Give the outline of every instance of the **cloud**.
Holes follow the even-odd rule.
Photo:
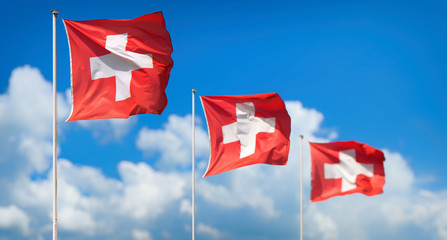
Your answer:
[[[28,235],[30,232],[30,217],[21,209],[14,205],[9,205],[11,206],[4,207],[0,207],[0,229],[18,228],[21,232],[24,235]]]
[[[38,69],[29,66],[25,66],[14,69],[9,80],[9,85],[7,90],[4,94],[0,94],[0,133],[0,160],[0,178],[13,178],[20,174],[28,174],[34,171],[41,173],[48,169],[51,163],[52,151],[52,85],[44,79],[42,75]],[[63,115],[68,113],[68,105],[61,94],[58,94],[58,120],[60,121]],[[16,161],[8,161],[13,158]]]
[[[438,192],[434,192],[426,190],[420,190],[412,193],[408,193],[407,195],[398,195],[389,197],[384,202],[380,204],[380,212],[386,217],[387,223],[396,228],[403,227],[407,225],[413,225],[418,226],[428,232],[434,232],[441,239],[446,239],[447,235],[446,228],[447,230],[447,222],[445,221],[447,214],[447,191]]]
[[[443,239],[447,239],[447,212],[444,205],[443,207],[443,211],[438,216],[435,221],[436,226],[438,231],[438,236]],[[444,199],[443,202],[445,202]]]
[[[386,177],[386,184],[383,191],[388,192],[393,194],[397,192],[402,193],[408,192],[412,190],[415,178],[413,172],[408,165],[407,162],[401,154],[385,149],[383,151],[385,155],[386,159],[385,164],[384,162]]]
[[[123,179],[124,186],[118,199],[114,199],[114,203],[116,203],[119,212],[124,215],[128,215],[136,220],[148,218],[152,219],[156,218],[165,211],[166,207],[173,201],[181,200],[184,195],[186,183],[185,178],[178,174],[174,173],[166,173],[158,172],[145,163],[140,163],[136,164],[129,162],[121,162],[119,165],[119,172]]]
[[[108,119],[86,120],[76,121],[78,125],[92,132],[94,138],[99,139],[101,144],[106,144],[113,141],[118,142],[129,133],[130,130],[135,126],[137,122],[137,118],[133,117],[128,118],[130,119]]]
[[[197,233],[203,235],[207,236],[211,239],[220,239],[222,238],[224,234],[219,231],[218,229],[214,228],[203,223],[199,223],[197,227]]]
[[[324,119],[324,115],[320,112],[313,108],[305,108],[300,101],[285,101],[286,107],[289,114],[292,120],[292,135],[291,137],[292,141],[297,140],[299,135],[302,135],[306,137],[308,141],[330,141],[337,138],[337,133],[328,129],[324,129],[321,125]],[[325,137],[321,138],[317,137],[316,135],[322,135]]]
[[[207,202],[220,207],[230,209],[239,209],[247,206],[254,209],[266,218],[277,218],[280,214],[274,205],[274,200],[262,186],[260,183],[265,180],[265,172],[256,166],[251,166],[240,169],[235,173],[232,172],[227,174],[224,181],[220,182],[218,181],[209,182],[204,179],[199,180],[197,184],[197,194],[201,196]]]
[[[179,211],[181,214],[185,214],[191,216],[192,214],[192,204],[190,200],[188,199],[182,199],[180,204],[180,208]]]
[[[59,211],[58,218],[62,220],[59,223],[59,229],[71,232],[78,232],[83,233],[87,235],[93,235],[96,233],[97,225],[92,216],[90,212],[74,207],[65,206],[61,204],[64,207]]]
[[[0,97],[0,110],[3,116],[9,116],[1,119],[3,125],[12,126],[24,133],[47,138],[52,136],[52,117],[53,111],[52,84],[46,81],[38,69],[25,64],[25,66],[14,69],[9,80],[9,86],[6,93]],[[59,122],[69,112],[67,102],[62,94],[58,93],[57,97],[58,103],[58,118]]]
[[[172,239],[172,235],[167,231],[163,230],[165,231],[162,231],[161,235],[163,238],[164,239]]]
[[[149,232],[144,230],[134,229],[132,232],[133,239],[136,240],[152,240],[152,238]]]
[[[185,168],[191,165],[192,147],[192,128],[191,124],[193,116],[189,115],[183,117],[175,115],[170,115],[168,118],[168,122],[160,129],[153,130],[146,127],[141,129],[138,135],[136,143],[138,149],[144,152],[148,157],[158,153],[160,157],[158,161],[157,166],[163,169],[174,169],[177,167]],[[200,119],[195,121],[197,126],[195,133],[195,153],[197,158],[207,156],[209,147],[208,138],[204,129],[199,127],[201,123]]]
[[[311,237],[311,239],[319,239],[328,240],[339,239],[339,235],[337,225],[331,217],[318,210],[313,204],[311,207],[310,205],[306,214],[306,220],[308,220],[306,224],[314,227],[306,228],[307,231],[306,235]]]
[[[174,202],[179,202],[185,196],[186,181],[184,175],[175,173],[165,173],[157,172],[145,163],[133,163],[124,161],[119,164],[119,171],[122,181],[105,177],[99,169],[84,165],[78,166],[67,160],[59,159],[58,195],[59,229],[63,231],[80,233],[90,236],[98,234],[111,233],[117,230],[120,221],[129,222],[138,222],[157,219],[171,207]],[[42,212],[35,212],[33,215],[51,219],[52,187],[51,173],[47,178],[37,181],[29,179],[23,179],[14,186],[14,201],[28,209],[43,208]]]
[[[61,215],[65,213],[70,217],[66,218],[61,218],[61,222],[66,223],[60,226],[69,231],[79,231],[88,234],[98,233],[99,231],[114,232],[109,225],[115,225],[121,221],[141,221],[157,219],[162,214],[166,212],[173,202],[179,201],[185,195],[185,180],[183,175],[157,172],[145,163],[134,163],[125,161],[119,162],[118,169],[122,180],[118,180],[105,177],[98,169],[86,166],[77,166],[66,160],[62,160],[60,166],[61,170],[60,179],[61,184],[60,197]]]

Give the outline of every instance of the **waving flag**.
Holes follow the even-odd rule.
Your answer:
[[[204,108],[207,121],[211,145],[211,153],[208,168],[204,176],[210,176],[244,166],[261,163],[276,165],[285,165],[287,162],[290,143],[289,139],[291,128],[291,121],[286,109],[283,101],[277,93],[269,93],[268,94],[229,96],[202,96],[201,100]]]
[[[71,59],[72,111],[68,121],[91,119],[118,118],[127,118],[131,115],[147,113],[161,114],[167,103],[167,98],[165,92],[173,62],[171,58],[172,48],[170,36],[166,29],[164,19],[161,11],[130,20],[108,20],[74,21],[64,20],[69,42]]]
[[[312,167],[312,180],[311,201],[313,202],[325,200],[334,196],[344,195],[354,193],[362,193],[369,196],[377,195],[383,192],[383,187],[385,183],[385,178],[383,162],[385,160],[383,152],[368,145],[353,141],[345,142],[319,143],[310,143],[310,148]]]

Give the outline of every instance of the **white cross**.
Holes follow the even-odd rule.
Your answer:
[[[105,48],[112,53],[106,55],[90,58],[91,78],[94,80],[102,78],[106,78],[115,76],[116,82],[116,95],[115,100],[118,101],[124,100],[130,97],[130,84],[132,76],[132,71],[144,68],[153,68],[152,54],[143,54],[127,51],[126,49],[128,33],[123,34],[115,35],[108,35],[106,38],[106,43]]]
[[[359,174],[362,174],[371,178],[374,174],[374,164],[368,164],[360,163],[356,161],[356,154],[355,149],[348,149],[350,150],[339,151],[339,159],[340,163],[334,164],[324,164],[324,179],[335,179],[342,178],[342,192],[346,192],[356,188],[356,179]]]
[[[261,132],[273,133],[275,130],[275,117],[267,118],[255,117],[255,108],[253,102],[247,102],[243,103],[236,103],[236,115],[237,121],[228,125],[222,126],[223,138],[223,143],[226,144],[240,140],[241,148],[240,157],[241,159],[255,153],[256,143],[256,135]]]

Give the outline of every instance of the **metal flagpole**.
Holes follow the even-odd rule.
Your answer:
[[[300,143],[301,147],[300,154],[300,240],[303,240],[303,135],[300,135]]]
[[[58,10],[52,10],[53,18],[53,240],[57,240],[57,68],[56,33],[56,19],[58,15]]]
[[[192,88],[194,89],[191,89],[192,93],[192,240],[195,240],[195,97],[196,89]]]

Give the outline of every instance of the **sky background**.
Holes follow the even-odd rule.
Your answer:
[[[2,34],[0,41],[2,53],[0,72],[0,240],[21,239],[42,240],[52,237],[52,35],[52,9],[60,10],[57,24],[58,50],[58,201],[59,239],[125,239],[138,240],[189,239],[191,234],[191,88],[196,88],[196,239],[233,239],[238,240],[299,239],[299,135],[304,134],[304,239],[447,239],[447,187],[445,147],[447,143],[447,3],[443,1],[336,1],[274,1],[132,1],[81,1],[9,1],[2,4],[0,15]],[[162,10],[172,39],[174,64],[167,89],[168,105],[162,115],[137,115],[125,120],[104,120],[65,122],[70,112],[70,63],[66,33],[61,20],[129,19]],[[285,100],[292,122],[291,149],[287,166],[254,165],[202,179],[209,158],[209,144],[205,119],[198,96],[254,94],[276,92]],[[310,163],[307,141],[327,142],[348,140],[360,141],[385,151],[386,182],[383,194],[372,197],[356,194],[310,204]]]

